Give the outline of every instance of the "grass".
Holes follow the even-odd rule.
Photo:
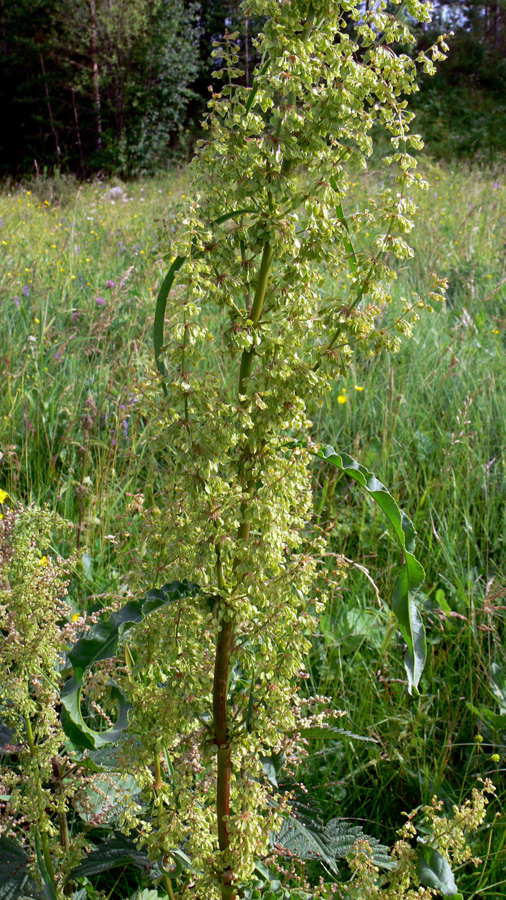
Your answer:
[[[414,520],[419,534],[419,554],[428,573],[422,603],[428,631],[429,655],[420,698],[407,697],[402,666],[402,645],[387,604],[398,558],[382,517],[343,477],[328,481],[322,468],[315,471],[317,507],[331,537],[329,550],[352,561],[343,590],[331,592],[331,603],[314,638],[310,667],[312,687],[347,709],[349,730],[375,741],[349,740],[316,748],[303,778],[326,816],[351,816],[384,841],[392,841],[406,811],[438,794],[448,807],[466,797],[479,777],[491,776],[498,787],[494,826],[479,834],[475,850],[484,857],[484,866],[458,875],[467,900],[506,896],[506,821],[503,813],[506,734],[485,714],[506,711],[499,674],[505,673],[506,534],[506,176],[499,171],[434,166],[423,161],[433,192],[421,195],[414,261],[399,267],[394,297],[428,291],[431,270],[449,278],[448,303],[425,315],[397,356],[359,360],[347,380],[338,383],[315,424],[316,437],[352,454],[376,473]],[[0,366],[4,388],[0,396],[0,486],[14,501],[48,503],[75,523],[75,542],[83,552],[83,566],[74,596],[96,605],[123,588],[127,576],[117,548],[135,553],[140,492],[150,476],[149,427],[141,402],[143,381],[152,367],[151,330],[156,290],[167,264],[160,260],[160,237],[184,203],[185,174],[174,174],[125,186],[41,181],[4,190],[0,196],[3,267],[0,273]],[[380,187],[381,173],[356,178],[347,211],[358,209]]]

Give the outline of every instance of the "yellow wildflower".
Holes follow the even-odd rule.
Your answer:
[[[40,565],[44,567],[46,567],[48,564],[48,560],[47,556],[43,555],[40,560]]]
[[[340,393],[337,399],[339,404],[346,404],[347,402],[347,398],[345,394],[344,393]]]
[[[356,385],[354,386],[356,391],[361,392],[365,389],[364,388],[363,386]]]
[[[7,492],[1,489],[0,490],[0,504],[3,504],[7,498],[9,496]]]

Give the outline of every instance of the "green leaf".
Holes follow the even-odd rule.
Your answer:
[[[308,452],[334,466],[359,483],[378,504],[388,518],[403,554],[403,564],[393,588],[392,607],[407,646],[404,662],[408,678],[408,688],[410,693],[417,692],[426,657],[426,645],[424,627],[414,598],[425,577],[424,569],[414,555],[416,532],[410,519],[399,508],[396,502],[385,486],[365,467],[345,453],[338,454],[330,445],[320,449],[306,448]],[[295,442],[298,447],[305,446],[300,442]]]
[[[437,850],[424,845],[420,848],[420,852],[417,869],[420,880],[423,885],[439,891],[443,896],[452,900],[463,900],[462,896],[459,892],[448,860]]]
[[[29,897],[36,898],[40,895],[29,873],[28,867],[30,860],[25,850],[15,840],[0,836],[0,900],[20,900]]]
[[[130,706],[123,694],[112,681],[108,682],[112,687],[111,693],[113,698],[118,704],[118,715],[115,724],[111,727],[102,731],[96,731],[88,726],[84,720],[81,709],[81,697],[83,682],[77,682],[75,678],[71,678],[64,687],[61,694],[62,707],[61,714],[61,722],[64,732],[76,747],[88,749],[97,749],[107,744],[118,741],[128,722],[128,713]]]
[[[494,729],[498,731],[506,731],[506,715],[497,714],[484,707],[478,708],[467,701],[466,705],[469,710],[475,715],[479,717]]]
[[[89,824],[94,820],[109,825],[113,823],[118,826],[119,817],[133,797],[138,804],[140,800],[141,789],[132,775],[122,775],[117,772],[108,772],[97,776],[87,784],[83,791],[74,801],[74,807],[81,818]]]
[[[129,705],[121,691],[111,682],[113,697],[118,704],[118,717],[116,723],[111,728],[98,732],[89,727],[84,721],[81,709],[81,695],[86,672],[96,663],[102,660],[113,658],[116,654],[120,637],[126,630],[142,621],[146,616],[167,604],[175,602],[185,596],[194,596],[199,590],[197,585],[186,581],[176,581],[166,584],[161,589],[152,589],[147,592],[145,598],[137,601],[128,601],[123,607],[95,626],[87,637],[80,639],[68,654],[75,673],[64,686],[61,694],[62,706],[61,720],[63,729],[75,746],[88,749],[97,749],[107,743],[116,742],[127,725]]]
[[[339,740],[345,737],[365,742],[378,743],[377,739],[367,736],[359,735],[342,728],[330,725],[328,726],[314,726],[306,728],[302,728],[299,732],[302,737],[323,740],[321,741]]]
[[[12,732],[9,726],[4,722],[0,720],[0,752],[4,753],[11,752],[15,752],[11,750],[6,749],[12,746]]]
[[[324,826],[307,811],[298,803],[294,813],[285,818],[280,831],[273,840],[275,846],[301,859],[311,860],[318,859],[328,867],[334,874],[338,874],[337,860],[347,858],[358,840],[367,841],[371,849],[373,863],[379,867],[391,870],[395,865],[389,855],[388,848],[372,837],[365,834],[360,826],[352,825],[338,818],[332,819]]]
[[[176,276],[186,261],[187,256],[178,256],[172,263],[163,281],[157,296],[153,332],[155,363],[157,368],[161,375],[166,376],[167,372],[161,357],[161,352],[164,345],[164,323],[168,297]],[[231,219],[247,214],[256,213],[255,208],[244,208],[226,213],[219,217],[211,223],[211,227],[222,224]],[[202,251],[196,251],[192,255],[192,259],[200,259],[204,255]]]
[[[117,866],[132,864],[137,868],[149,871],[154,870],[159,874],[155,865],[144,852],[139,850],[134,842],[122,835],[118,835],[105,841],[98,847],[90,852],[85,859],[71,871],[69,878],[73,880],[85,876],[89,877],[108,870]]]
[[[153,333],[154,345],[155,361],[157,368],[161,375],[165,376],[167,374],[165,366],[160,357],[162,348],[164,344],[164,322],[167,300],[176,275],[186,260],[185,256],[178,256],[171,265],[168,272],[163,281],[157,297],[155,313]]]
[[[346,233],[343,237],[343,241],[346,252],[349,254],[349,264],[353,275],[355,275],[357,271],[357,257],[353,245],[349,236],[350,232],[349,226],[344,214],[341,199],[336,207],[336,214],[339,220],[344,226]],[[335,192],[339,193],[339,187],[336,179],[332,176],[330,179],[331,186]]]
[[[499,704],[501,714],[506,714],[506,676],[504,672],[498,664],[494,662],[491,666],[490,673],[490,685],[493,693]]]
[[[38,835],[35,835],[35,844],[37,864],[42,883],[44,896],[45,900],[58,900],[54,885],[46,866],[40,847]]]

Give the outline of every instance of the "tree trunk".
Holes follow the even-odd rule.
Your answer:
[[[98,151],[102,150],[102,131],[101,108],[101,102],[98,61],[97,33],[96,5],[95,0],[90,0],[90,22],[91,26],[90,39],[90,54],[92,77],[92,83],[95,112],[96,134],[96,147]]]

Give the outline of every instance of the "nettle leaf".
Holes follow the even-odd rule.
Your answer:
[[[448,860],[436,849],[421,845],[417,868],[419,879],[423,885],[439,891],[443,896],[452,900],[463,900],[463,895],[459,892]]]
[[[404,662],[408,678],[409,693],[418,692],[418,686],[426,659],[426,648],[425,631],[421,617],[415,602],[415,596],[425,577],[423,567],[414,555],[416,533],[412,522],[400,508],[386,487],[365,467],[345,453],[338,454],[330,445],[320,449],[309,447],[304,448],[311,454],[334,466],[359,483],[377,503],[388,518],[403,554],[403,564],[393,587],[392,607],[407,646]],[[303,447],[302,442],[297,442],[296,446]]]
[[[74,673],[64,686],[61,694],[62,706],[61,720],[63,729],[75,746],[87,749],[97,749],[109,743],[118,741],[127,724],[129,705],[121,691],[111,682],[112,696],[118,705],[118,716],[115,725],[103,731],[97,731],[91,728],[85,723],[81,708],[81,698],[85,675],[92,666],[102,660],[113,658],[116,654],[121,635],[128,629],[141,622],[151,613],[186,596],[195,596],[200,590],[197,584],[186,581],[176,581],[166,584],[159,589],[150,589],[141,600],[127,602],[123,607],[95,626],[87,636],[79,640],[68,654]]]
[[[0,752],[4,753],[7,752],[11,752],[9,749],[12,743],[12,732],[9,726],[4,722],[0,720]]]
[[[146,853],[138,849],[134,842],[122,835],[118,835],[101,843],[99,847],[91,851],[83,861],[70,872],[70,880],[85,876],[90,877],[120,865],[124,866],[130,864],[157,878],[160,874],[157,867],[149,858]]]
[[[141,789],[132,775],[122,775],[116,771],[98,775],[85,789],[83,793],[74,800],[74,807],[81,818],[88,823],[99,820],[101,824],[118,824],[118,820],[121,813],[133,798],[140,804]]]
[[[29,873],[30,858],[22,846],[15,841],[0,835],[0,900],[21,900],[25,898],[37,898],[41,896]]]
[[[334,818],[324,825],[309,805],[300,803],[292,804],[291,813],[284,819],[280,832],[271,839],[277,849],[305,860],[318,860],[328,867],[334,874],[338,874],[337,860],[346,859],[353,850],[357,841],[366,841],[370,847],[372,862],[383,869],[393,869],[396,864],[390,857],[388,848],[380,843],[376,838],[366,835],[361,826],[348,824],[345,820]]]

